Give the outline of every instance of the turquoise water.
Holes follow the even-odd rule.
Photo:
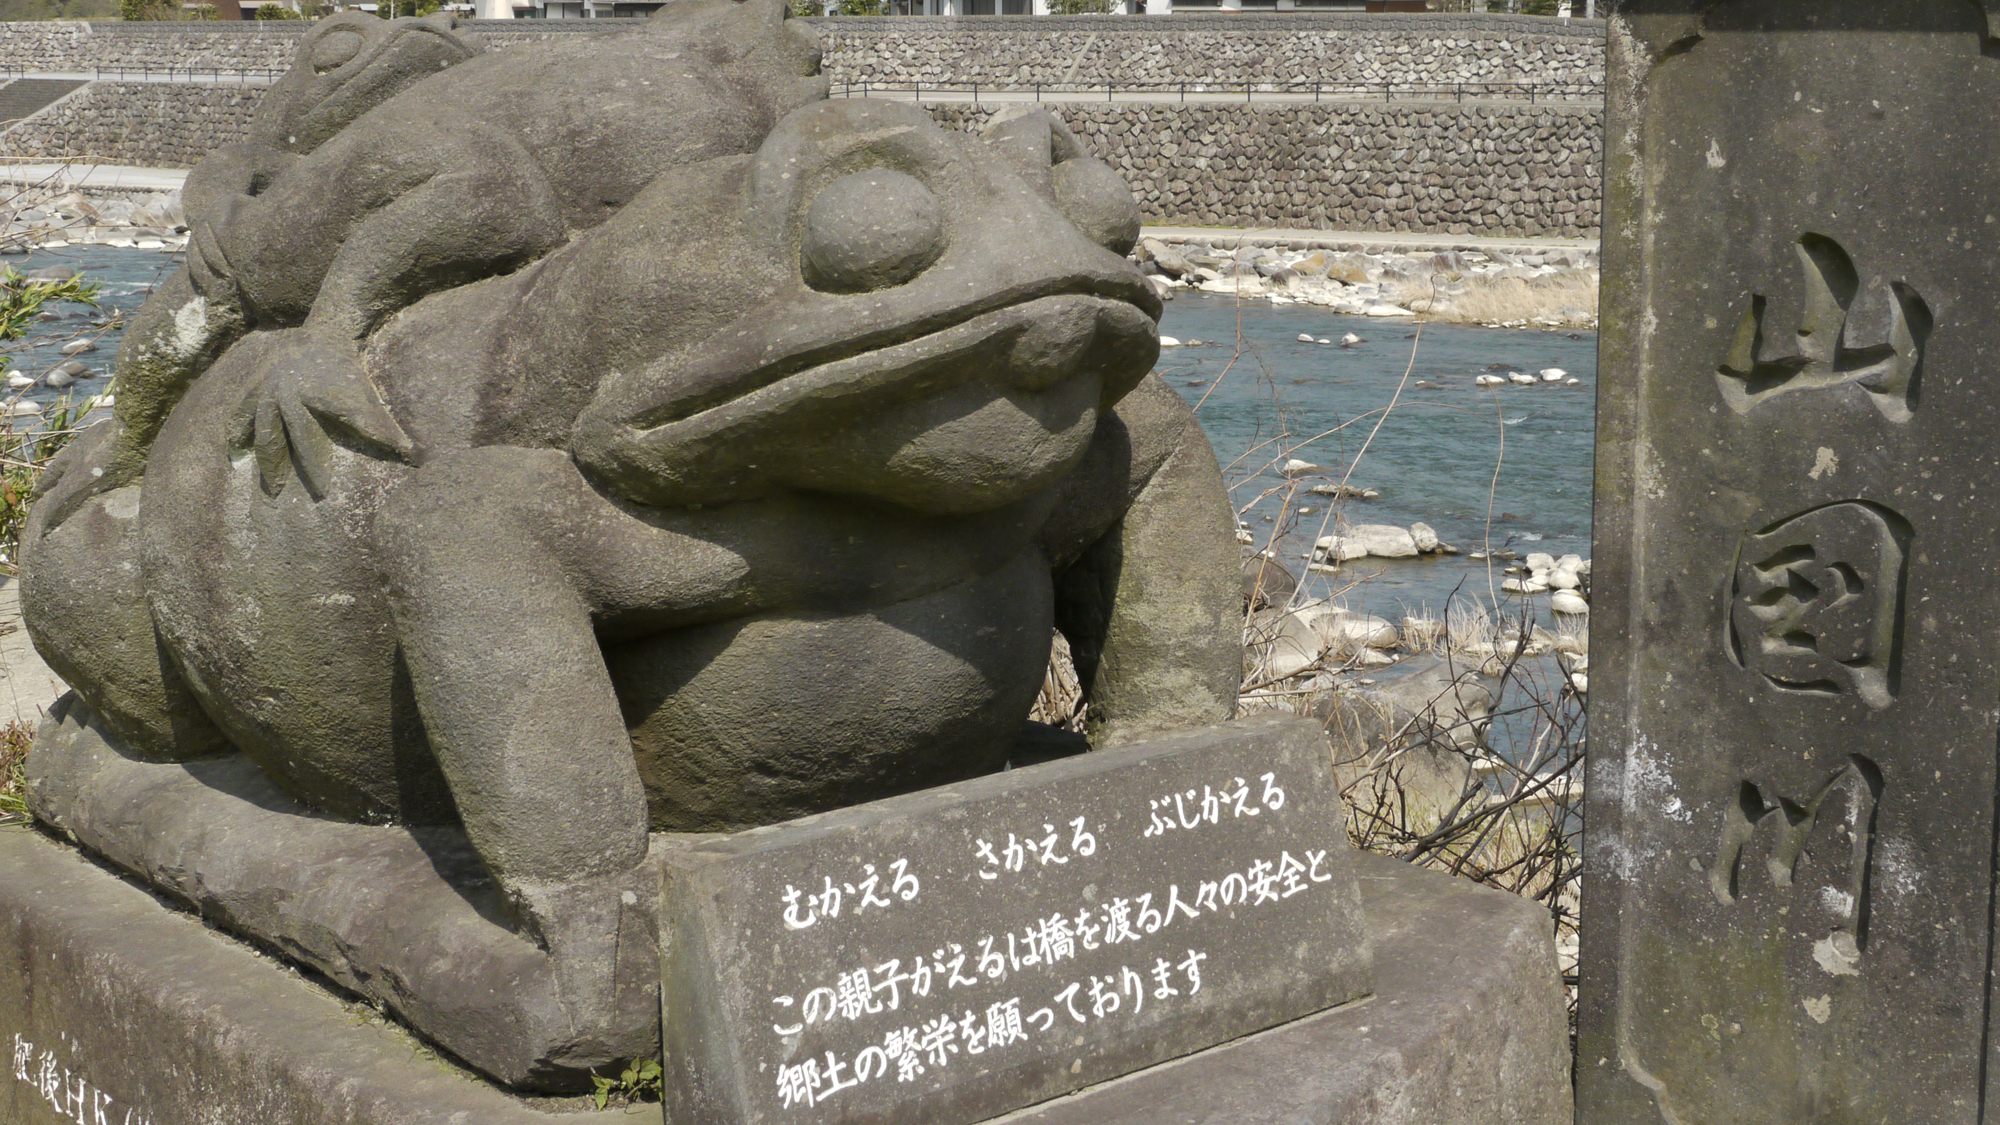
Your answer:
[[[1406,526],[1421,519],[1466,554],[1443,558],[1350,561],[1336,576],[1313,576],[1318,588],[1329,593],[1370,576],[1343,596],[1350,606],[1393,618],[1428,607],[1435,615],[1453,590],[1488,594],[1489,570],[1469,553],[1490,550],[1590,555],[1596,334],[1506,330],[1336,316],[1314,307],[1182,294],[1166,305],[1162,334],[1205,345],[1163,349],[1159,373],[1195,407],[1224,468],[1233,497],[1260,548],[1273,540],[1277,559],[1301,577],[1314,537],[1334,533],[1333,519]],[[1290,457],[1328,467],[1332,476],[1301,479],[1301,485],[1329,479],[1380,491],[1379,499],[1334,501],[1296,491],[1277,470]],[[1579,385],[1477,387],[1475,376],[1562,367]],[[1299,342],[1300,332],[1337,341],[1350,331],[1368,342],[1349,348]],[[1318,511],[1285,520],[1285,504]]]
[[[1370,576],[1343,595],[1351,606],[1394,618],[1407,610],[1439,610],[1452,591],[1489,593],[1489,570],[1468,554],[1486,548],[1589,555],[1596,336],[1433,325],[1337,316],[1315,308],[1182,293],[1166,305],[1162,333],[1204,346],[1163,349],[1159,371],[1196,409],[1259,548],[1272,541],[1279,560],[1300,576],[1314,537],[1333,532],[1332,512],[1353,523],[1430,524],[1445,541],[1468,553],[1454,557],[1350,562],[1338,576],[1314,576],[1327,593]],[[135,310],[150,289],[180,264],[180,255],[134,249],[74,247],[3,259],[22,271],[66,264],[103,283],[105,309]],[[101,314],[77,305],[52,310],[66,319],[36,324],[26,347],[14,344],[12,366],[36,375],[62,359],[56,348],[75,331],[89,332]],[[1335,501],[1288,491],[1277,468],[1289,456],[1346,472],[1349,484],[1379,490],[1379,499]],[[1473,378],[1497,366],[1499,373],[1561,367],[1581,383],[1476,388]],[[76,396],[103,390],[119,333],[115,328],[100,335],[98,351],[78,357],[94,374],[67,392]],[[1298,342],[1301,332],[1334,340],[1351,331],[1368,342],[1350,349]],[[45,404],[61,395],[38,388],[25,397]],[[1284,522],[1287,499],[1293,509],[1316,508]]]

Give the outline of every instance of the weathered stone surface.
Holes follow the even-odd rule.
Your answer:
[[[261,101],[247,137],[204,160],[185,187],[189,268],[154,291],[120,347],[116,419],[72,444],[44,477],[22,545],[24,614],[37,647],[87,704],[89,734],[124,755],[173,763],[240,751],[302,803],[338,820],[462,826],[519,941],[548,953],[557,1023],[603,1025],[599,1054],[623,1043],[620,918],[655,831],[735,830],[1000,769],[1042,681],[1054,625],[1068,637],[1100,747],[1228,718],[1240,673],[1238,557],[1219,469],[1187,405],[1147,373],[1157,352],[1158,297],[1123,257],[1137,228],[1130,192],[1046,113],[1017,114],[980,136],[943,130],[907,104],[826,100],[815,41],[775,0],[685,0],[635,31],[480,54],[442,18],[385,22],[361,13],[320,20],[299,43],[300,63]],[[92,795],[53,746],[31,759],[42,817],[59,821]],[[587,1087],[586,1050],[497,1066],[495,1075],[541,1090]]]
[[[288,795],[242,754],[177,764],[134,760],[84,722],[88,712],[71,696],[58,703],[36,743],[29,797],[44,822],[222,928],[295,960],[423,1031],[431,1041],[501,1082],[541,1086],[658,1053],[657,862],[634,871],[623,894],[600,905],[615,913],[591,921],[620,937],[608,983],[616,990],[584,1008],[572,1002],[547,951],[509,931],[509,906],[464,835],[456,826],[360,825],[326,819]]]
[[[1988,108],[2000,94],[1990,18],[1981,4],[1638,0],[1611,23],[1614,66],[1600,397],[1587,870],[1584,880],[1580,1112],[1589,1122],[1976,1122],[1990,1116],[1996,758],[2000,597],[1990,575],[2000,531],[1986,494],[2000,466],[1989,296],[2000,260],[1988,220],[2000,188],[2000,130]]]
[[[321,1125],[434,1125],[438,1122],[520,1125],[580,1120],[583,1100],[523,1100],[498,1093],[424,1049],[408,1035],[179,913],[47,838],[16,827],[0,832],[0,942],[11,954],[0,960],[0,1119],[12,1125],[75,1125],[70,1094],[120,1124],[191,1125],[228,1121]],[[1567,1036],[1546,917],[1531,903],[1374,856],[1355,855],[1370,943],[1378,950],[1376,999],[1342,1007],[1026,1110],[1002,1120],[1048,1125],[1268,1125],[1307,1120],[1376,1125],[1568,1125]],[[665,1119],[659,1106],[638,1106],[589,1119],[657,1125]]]
[[[1138,744],[706,842],[667,858],[663,995],[670,1118],[724,1125],[796,1118],[890,1123],[974,1122],[1355,999],[1371,990],[1372,974],[1337,793],[1319,725],[1292,718],[1261,718]]]

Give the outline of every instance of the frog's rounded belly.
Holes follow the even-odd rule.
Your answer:
[[[631,733],[655,831],[723,830],[780,820],[974,776],[1000,768],[1040,687],[1052,637],[1051,577],[1038,551],[1030,550],[997,571],[911,601],[848,614],[769,614],[674,631],[610,649],[605,653]]]

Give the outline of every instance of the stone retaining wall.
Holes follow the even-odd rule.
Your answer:
[[[816,20],[826,49],[825,70],[836,83],[1031,85],[1071,82],[1158,83],[1531,82],[1549,84],[1602,84],[1603,22],[1511,16],[1399,16],[1295,13],[1286,15],[1179,15],[1168,17],[839,18]],[[71,72],[122,66],[272,70],[289,66],[296,40],[310,25],[287,21],[228,23],[95,23],[55,21],[0,23],[0,64],[35,71]],[[469,27],[500,47],[562,35],[624,29],[644,21],[472,21]]]
[[[139,67],[249,71],[282,70],[290,66],[297,41],[311,25],[301,21],[90,23],[75,21],[0,22],[0,65],[35,72],[90,72],[97,68]],[[566,34],[593,33],[635,26],[643,20],[610,19],[594,21],[470,21],[470,29],[486,37],[492,45],[502,47]]]
[[[0,135],[0,156],[77,160],[167,168],[189,168],[212,150],[242,137],[265,88],[253,85],[186,85],[159,83],[93,82]]]
[[[1498,236],[1597,238],[1603,117],[1596,107],[1501,105],[1310,103],[1235,105],[1068,104],[1051,106],[1083,140],[1127,179],[1149,224],[1420,232]],[[996,107],[947,104],[929,107],[939,123],[970,130],[982,127]]]
[[[1602,112],[1592,104],[1345,102],[1313,103],[1063,103],[1050,106],[1132,183],[1148,223],[1212,226],[1265,226],[1479,235],[1596,237]],[[1114,80],[1175,73],[1212,48],[1212,71],[1293,79],[1317,36],[1330,55],[1307,80],[1481,79],[1602,77],[1601,24],[1512,17],[1384,17],[1301,15],[1290,17],[1107,17],[948,19],[879,18],[822,21],[831,60],[873,58],[880,75],[924,75],[954,56],[955,81],[992,81],[1009,65],[1027,81],[1060,80],[1054,59],[1071,50],[1063,72],[1110,68]],[[242,133],[262,87],[98,82],[0,135],[0,155],[91,159],[160,167],[185,167]],[[163,25],[16,24],[0,24],[0,58],[13,58],[7,38],[39,27],[44,49],[72,51],[63,68],[81,69],[75,53],[101,50],[99,66],[128,60],[244,68],[284,66],[304,24],[238,25],[194,32]],[[499,46],[637,21],[490,21],[474,25]],[[932,105],[940,123],[976,130],[998,106]],[[1215,29],[1229,26],[1225,51]],[[1487,30],[1482,44],[1467,29]]]
[[[1443,83],[1470,82],[1602,85],[1604,74],[1603,23],[1516,16],[1397,16],[1293,13],[1286,15],[1203,15],[942,19],[918,17],[819,20],[827,71],[836,83],[1043,85],[1069,83],[1176,84]]]
[[[1596,237],[1602,113],[1594,107],[1564,106],[1340,103],[1208,104],[1066,103],[1049,107],[1131,183],[1148,223],[1229,227],[1262,226],[1476,235]],[[261,87],[95,82],[0,136],[0,155],[95,160],[155,167],[190,167],[203,154],[242,135]],[[929,106],[934,118],[946,126],[976,130],[1000,107],[955,103]]]

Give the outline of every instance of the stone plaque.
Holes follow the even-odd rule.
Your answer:
[[[2000,270],[2000,62],[1986,6],[1966,0],[1630,0],[1611,18],[1591,735],[1579,1073],[1580,1121],[1705,1124],[1986,1122],[1994,923],[1996,747],[2000,742],[2000,507],[2000,331],[1992,296]]]
[[[957,1124],[984,1119],[1357,998],[1371,991],[1372,966],[1324,736],[1315,724],[1289,718],[1240,722],[1074,758],[709,841],[669,862],[663,900],[663,997],[670,1119],[718,1125],[776,1122]]]

